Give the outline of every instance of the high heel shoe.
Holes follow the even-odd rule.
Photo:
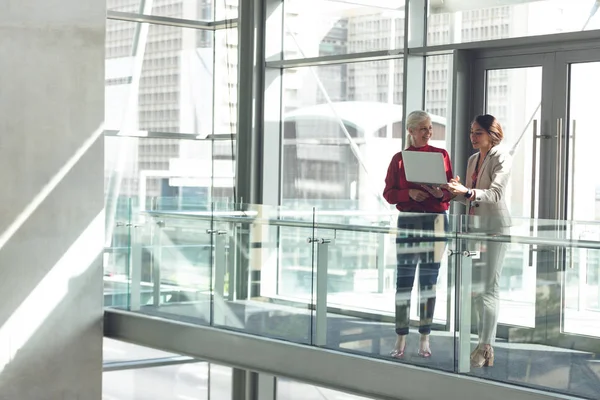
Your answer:
[[[476,368],[487,367],[492,367],[494,362],[494,352],[492,347],[478,346],[472,354],[471,357],[471,366]]]

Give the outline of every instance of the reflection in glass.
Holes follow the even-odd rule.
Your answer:
[[[228,46],[224,38],[232,39],[229,30],[215,45],[219,50],[218,65],[214,60],[213,32],[162,25],[149,25],[147,29],[140,29],[143,25],[131,22],[111,21],[107,25],[106,52],[106,115],[105,128],[109,130],[123,130],[122,134],[136,135],[138,130],[147,131],[197,134],[204,137],[213,133],[213,73],[215,69],[224,70],[226,75],[218,81],[218,87],[227,87],[228,79],[232,79],[229,73],[234,67],[227,64],[228,59],[221,56],[221,48]],[[218,103],[219,107],[228,107],[232,104]]]
[[[284,22],[286,33],[284,41],[284,56],[288,59],[358,53],[379,50],[401,49],[404,45],[404,0],[353,1],[305,0],[286,0]]]
[[[429,2],[430,6],[427,41],[427,45],[437,45],[453,43],[462,43],[518,37],[541,35],[596,29],[600,28],[600,21],[596,14],[598,8],[595,0],[572,1],[568,0],[525,0],[519,1],[507,0],[501,1],[483,0],[476,2],[454,0],[444,1],[434,0]]]
[[[426,57],[425,105],[425,109],[435,120],[435,117],[448,118],[451,104],[450,92],[452,81],[452,55],[441,55],[437,56],[430,56]],[[436,138],[437,133],[434,129],[434,138],[441,141],[435,146],[446,149],[450,148],[446,145],[442,146],[441,138]],[[449,138],[446,138],[446,143],[449,143]]]
[[[235,141],[227,140],[185,140],[124,137],[105,137],[105,170],[107,205],[117,203],[114,216],[107,213],[107,217],[123,221],[126,205],[130,198],[134,199],[134,215],[140,210],[156,209],[183,210],[209,210],[212,199],[231,198],[233,194],[235,163],[232,159],[232,151],[235,151]]]
[[[539,165],[539,145],[533,135],[540,135],[540,110],[542,83],[542,67],[530,67],[529,68],[497,69],[487,71],[486,88],[486,112],[495,116],[502,126],[505,135],[502,145],[510,148],[513,154],[511,180],[507,192],[507,204],[511,216],[533,218],[537,215],[537,201],[539,197],[539,179],[537,175],[534,183],[531,171],[534,171],[534,164]],[[528,246],[508,245],[500,282],[501,293],[500,322],[516,325],[535,327],[535,286],[537,253],[530,254]],[[511,234],[529,236],[530,227],[528,223],[515,223],[511,228]],[[539,176],[539,167],[535,169]],[[534,155],[534,148],[538,149]]]
[[[306,207],[317,206],[321,209],[362,210],[385,210],[390,209],[381,196],[388,161],[394,153],[401,149],[404,135],[401,131],[402,111],[402,59],[384,61],[355,63],[318,67],[286,69],[283,78],[284,107],[283,180],[283,206]]]
[[[569,74],[570,78],[569,97],[568,149],[569,149],[567,166],[569,187],[567,201],[569,219],[583,221],[600,220],[600,178],[591,166],[590,161],[597,158],[597,150],[600,144],[600,139],[596,133],[598,124],[596,113],[594,95],[600,88],[600,80],[598,74],[600,62],[571,64]],[[568,254],[568,261],[565,270],[565,312],[563,329],[567,332],[599,337],[600,333],[600,267],[600,251],[585,249],[572,249]],[[600,241],[600,225],[593,223],[577,223],[570,233],[577,240]]]

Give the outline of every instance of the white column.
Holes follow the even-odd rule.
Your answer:
[[[0,377],[1,397],[9,399],[58,399],[71,398],[100,399],[102,370],[102,253],[104,229],[104,156],[103,151],[105,2],[89,0],[20,0],[2,3],[0,15],[0,101],[2,138],[0,142],[0,268],[2,301],[0,305]]]

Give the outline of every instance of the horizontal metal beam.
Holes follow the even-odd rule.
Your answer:
[[[186,28],[205,30],[215,30],[227,28],[231,28],[237,26],[237,19],[218,21],[203,21],[168,17],[134,13],[109,10],[107,12],[107,19],[142,23],[146,23],[158,25],[176,26]]]
[[[379,61],[393,59],[402,58],[404,53],[404,49],[397,49],[395,50],[382,50],[369,52],[345,54],[297,59],[291,59],[275,61],[266,61],[266,68],[291,68],[309,66],[327,65],[372,61]]]
[[[111,338],[185,355],[237,368],[270,374],[373,398],[401,400],[436,400],[460,393],[460,398],[477,399],[484,393],[486,398],[521,400],[548,400],[566,399],[570,397],[450,373],[412,366],[407,364],[343,353],[312,346],[297,344],[220,329],[177,322],[109,308],[105,313],[105,336]]]
[[[140,211],[140,213],[156,218],[162,218],[163,222],[168,219],[179,220],[188,220],[211,221],[219,223],[230,223],[261,224],[265,225],[324,230],[360,232],[396,235],[403,234],[414,234],[414,230],[387,226],[356,225],[337,223],[325,223],[275,218],[257,218],[257,211],[201,212]],[[480,233],[472,232],[453,232],[419,231],[420,238],[424,241],[428,238],[435,239],[457,240],[478,242],[482,241],[508,243],[527,245],[545,246],[547,248],[538,248],[537,251],[552,250],[547,247],[562,247],[590,249],[600,249],[600,242],[592,240],[583,240],[563,238],[554,238],[496,234],[484,232]],[[558,232],[564,232],[570,226],[561,224],[557,221],[556,226],[550,226]],[[279,216],[284,217],[300,216],[297,211],[291,211],[287,213],[279,211]],[[540,225],[537,229],[548,228],[548,226]],[[324,216],[328,213],[319,212],[319,216]]]
[[[172,365],[177,365],[197,362],[201,362],[203,361],[192,357],[184,356],[174,356],[170,357],[160,358],[141,360],[125,361],[105,362],[103,365],[103,372],[108,372],[124,370],[148,368],[160,367]]]
[[[230,19],[226,20],[212,21],[208,24],[216,30],[225,29],[237,28],[238,24],[238,19]]]
[[[232,134],[211,134],[203,136],[193,133],[183,133],[169,132],[149,131],[139,130],[125,134],[120,130],[104,130],[103,134],[106,137],[121,137],[157,139],[166,139],[189,140],[194,140],[226,141],[235,140],[238,135]]]
[[[477,52],[478,56],[485,57],[488,52],[490,56],[498,56],[500,51],[505,51],[510,54],[530,54],[544,52],[576,49],[572,46],[575,45],[583,47],[590,46],[599,47],[598,42],[600,39],[600,30],[586,31],[541,35],[472,42],[447,44],[441,45],[409,48],[406,52],[410,55],[423,55],[427,56],[445,54],[450,54],[455,50],[472,50]]]
[[[492,56],[497,56],[499,51],[505,50],[513,54],[521,52],[526,54],[562,50],[572,50],[573,43],[578,43],[582,48],[591,47],[597,47],[600,40],[600,30],[593,30],[589,31],[574,32],[512,38],[462,43],[454,43],[434,46],[416,47],[405,49],[386,50],[315,57],[270,61],[266,62],[266,68],[290,68],[350,63],[368,61],[375,61],[400,58],[406,54],[411,55],[420,55],[429,56],[451,54],[455,50],[470,50],[477,51],[479,55],[485,57],[488,52]]]

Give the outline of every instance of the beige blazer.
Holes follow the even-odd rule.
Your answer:
[[[469,227],[486,231],[511,226],[511,219],[506,202],[506,192],[510,178],[512,159],[508,149],[499,145],[494,147],[490,150],[478,172],[477,183],[473,189],[472,176],[475,170],[479,153],[472,155],[468,160],[465,186],[472,189],[475,193],[474,199],[470,201],[463,196],[459,196],[455,199],[460,201],[467,206],[467,213],[472,208],[475,214],[469,218]]]

